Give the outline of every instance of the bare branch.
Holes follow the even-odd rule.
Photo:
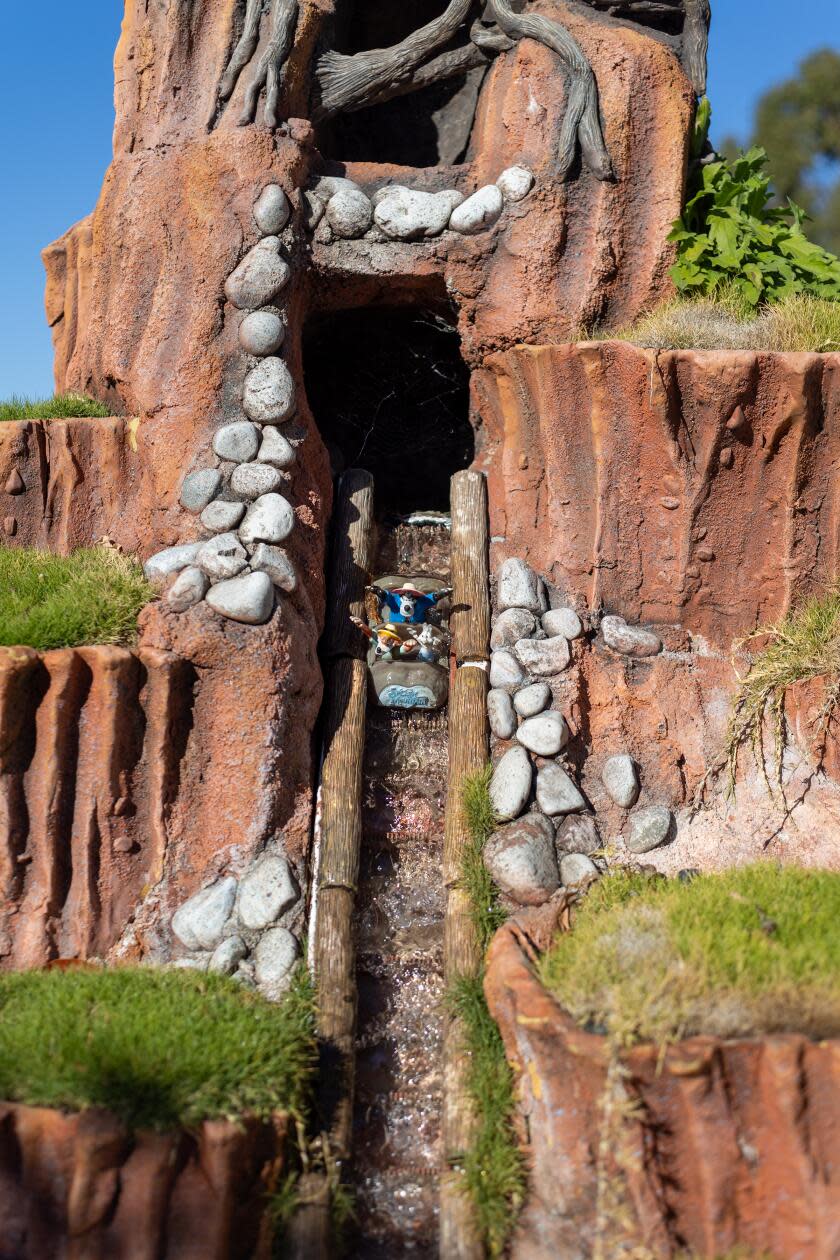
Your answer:
[[[219,85],[218,94],[220,100],[225,101],[232,95],[241,71],[251,59],[256,49],[259,37],[260,18],[262,14],[263,0],[247,0],[245,19],[242,33],[228,63]]]
[[[683,32],[682,64],[698,95],[703,95],[706,89],[708,42],[711,13],[710,0],[684,0],[685,8],[685,24]]]
[[[298,0],[272,0],[271,17],[271,31],[268,43],[248,86],[244,107],[238,121],[240,125],[247,125],[254,121],[260,93],[265,86],[266,92],[264,120],[267,127],[272,128],[278,126],[277,107],[281,72],[291,50],[299,7]]]

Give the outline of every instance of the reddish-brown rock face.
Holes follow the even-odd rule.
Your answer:
[[[517,1076],[520,1107],[528,1122],[529,1194],[510,1248],[513,1260],[583,1260],[591,1255],[599,1233],[603,1255],[618,1255],[631,1240],[659,1259],[681,1255],[718,1256],[740,1245],[758,1253],[821,1260],[840,1254],[840,1045],[834,1041],[816,1044],[794,1034],[744,1042],[698,1037],[660,1050],[642,1046],[622,1056],[625,1075],[608,1087],[609,1052],[604,1038],[582,1032],[559,1007],[535,977],[524,917],[523,930],[512,923],[499,931],[489,950],[485,992]],[[604,1121],[604,1102],[613,1104],[613,1122]]]
[[[0,1102],[0,1245],[5,1260],[98,1260],[105,1255],[135,1260],[185,1260],[196,1256],[265,1260],[271,1253],[271,1229],[265,1213],[265,1187],[277,1184],[283,1174],[286,1116],[278,1116],[273,1123],[213,1121],[202,1124],[196,1133],[129,1132],[110,1112],[98,1110],[68,1114],[45,1108]]]

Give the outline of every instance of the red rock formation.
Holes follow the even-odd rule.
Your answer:
[[[194,1133],[129,1132],[111,1112],[96,1110],[74,1113],[0,1102],[0,1250],[5,1260],[101,1260],[105,1256],[136,1260],[210,1260],[267,1260],[271,1253],[271,1231],[265,1215],[265,1192],[282,1178],[287,1121],[281,1114],[272,1123],[207,1121]]]
[[[679,624],[727,652],[733,638],[785,613],[795,598],[821,590],[838,573],[838,502],[834,469],[840,450],[840,355],[645,351],[624,343],[588,343],[564,346],[520,347],[495,357],[474,378],[475,409],[483,421],[481,463],[490,477],[491,533],[501,539],[495,557],[524,556],[563,592],[633,621]]]
[[[600,1235],[605,1255],[620,1254],[620,1243],[631,1239],[658,1259],[686,1254],[713,1258],[739,1245],[759,1253],[805,1260],[826,1260],[840,1253],[840,1043],[815,1043],[793,1035],[736,1042],[699,1036],[666,1048],[642,1046],[621,1057],[625,1073],[613,1097],[620,1107],[627,1098],[639,1106],[637,1117],[624,1105],[625,1118],[608,1131],[601,1208],[612,1201]],[[520,1107],[528,1123],[529,1195],[511,1246],[512,1260],[583,1260],[594,1253],[598,1165],[609,1057],[606,1039],[584,1032],[564,1013],[535,977],[527,929],[512,923],[499,931],[489,950],[485,992],[517,1076]]]

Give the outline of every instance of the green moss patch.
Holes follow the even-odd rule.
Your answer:
[[[48,399],[36,400],[13,396],[7,400],[0,402],[0,422],[36,419],[85,418],[107,417],[113,413],[109,408],[84,395],[73,393],[63,393]]]
[[[762,863],[717,875],[703,875],[686,884],[617,871],[594,886],[580,906],[572,932],[560,936],[541,961],[541,978],[563,1007],[583,1026],[609,1035],[625,1045],[640,1041],[665,1042],[700,1033],[732,1037],[796,1031],[817,1038],[840,1035],[840,875]]]
[[[28,646],[41,650],[95,644],[128,644],[136,638],[138,612],[154,596],[154,590],[145,578],[140,564],[110,547],[98,546],[79,550],[66,557],[34,549],[0,547],[0,646]]]
[[[285,1001],[273,1005],[228,978],[175,970],[127,969],[30,972],[0,975],[0,1099],[73,1110],[101,1107],[114,1111],[129,1127],[161,1129],[196,1126],[205,1120],[251,1114],[264,1117],[282,1109],[302,1115],[315,1062],[314,1003],[307,972],[300,966]]]

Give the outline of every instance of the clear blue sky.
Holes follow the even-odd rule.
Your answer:
[[[52,391],[50,339],[43,312],[43,271],[38,251],[93,208],[110,155],[113,118],[112,59],[121,21],[122,0],[42,0],[19,7],[3,0],[5,60],[0,81],[0,144],[5,170],[0,210],[0,400],[14,393],[45,395]],[[756,98],[770,85],[792,73],[801,58],[818,46],[840,46],[840,0],[712,0],[713,10],[710,93],[714,108],[713,139],[732,133],[746,138]]]

